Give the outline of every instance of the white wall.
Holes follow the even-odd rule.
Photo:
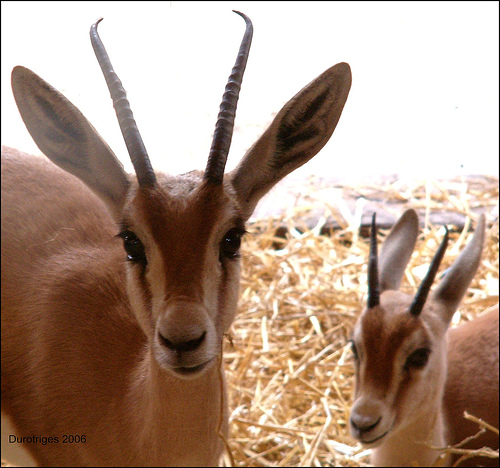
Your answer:
[[[154,167],[177,173],[205,166],[220,100],[244,30],[244,21],[230,10],[239,9],[250,16],[254,25],[254,39],[241,94],[228,168],[232,168],[283,104],[301,88],[332,64],[345,60],[352,66],[353,86],[337,130],[323,151],[302,169],[301,174],[317,173],[341,177],[387,173],[417,176],[449,176],[462,173],[498,174],[499,34],[499,2],[151,2],[2,2],[2,143],[27,151],[39,153],[20,119],[10,92],[10,69],[19,63],[35,71],[78,106],[131,171],[108,92],[89,41],[89,27],[98,17],[105,17],[98,30],[123,83]]]

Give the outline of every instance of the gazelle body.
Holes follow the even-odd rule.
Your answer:
[[[16,66],[12,75],[13,92],[24,122],[39,147],[48,158],[30,156],[6,147],[2,152],[2,415],[9,417],[18,437],[53,437],[52,443],[28,442],[26,447],[37,464],[86,466],[217,465],[223,449],[222,438],[228,435],[227,406],[223,371],[220,360],[223,334],[228,331],[236,312],[240,271],[239,248],[245,224],[260,198],[281,178],[313,157],[329,139],[339,119],[350,88],[351,76],[348,64],[338,64],[323,73],[288,102],[233,172],[224,175],[225,160],[229,147],[238,93],[253,31],[249,19],[242,15],[248,27],[222,102],[207,169],[173,177],[152,170],[123,91],[97,35],[97,22],[91,30],[92,41],[107,80],[136,174],[128,176],[113,153],[82,114],[57,91],[28,69]],[[79,437],[79,442],[63,443],[64,436]]]
[[[376,466],[432,466],[440,453],[437,449],[456,444],[478,432],[478,426],[463,417],[464,410],[494,426],[498,426],[499,404],[498,396],[499,384],[498,361],[499,353],[498,308],[454,329],[448,330],[451,319],[475,274],[479,263],[484,241],[485,217],[481,215],[473,238],[428,298],[429,290],[446,247],[447,234],[415,298],[398,291],[404,271],[413,251],[418,233],[418,219],[414,210],[408,210],[401,217],[384,242],[379,260],[380,270],[377,266],[375,222],[372,226],[372,250],[369,269],[369,295],[368,306],[361,315],[354,328],[352,340],[356,363],[355,397],[350,419],[351,433],[367,447],[372,448],[371,462]],[[485,445],[498,450],[498,436],[489,431],[462,448],[481,448]],[[464,463],[498,464],[498,460],[481,457]],[[448,457],[444,462],[452,463]]]

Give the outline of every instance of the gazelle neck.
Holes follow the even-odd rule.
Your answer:
[[[371,461],[375,466],[433,466],[434,462],[439,455],[439,452],[431,447],[442,447],[446,446],[445,432],[445,426],[442,408],[442,398],[440,398],[422,412],[417,418],[413,419],[410,423],[393,434],[379,447],[372,450]],[[443,462],[448,463],[448,457]]]
[[[218,435],[220,421],[225,422],[219,431],[227,438],[227,419],[226,392],[224,375],[217,363],[196,379],[184,380],[176,378],[159,366],[151,351],[148,348],[142,361],[131,376],[131,389],[124,403],[129,408],[122,413],[132,419],[131,444],[138,447],[142,453],[146,452],[161,464],[168,464],[169,460],[184,460],[183,465],[210,465],[216,463],[222,442]],[[165,453],[165,447],[168,447],[169,453]],[[176,439],[178,443],[172,443]],[[221,411],[221,400],[223,407]]]

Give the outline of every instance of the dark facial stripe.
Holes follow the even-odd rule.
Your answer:
[[[208,245],[213,236],[213,231],[219,220],[224,201],[224,196],[222,187],[204,183],[189,195],[189,200],[173,200],[165,192],[158,188],[148,189],[140,189],[137,199],[141,206],[142,213],[146,213],[146,221],[163,258],[167,283],[164,290],[167,294],[174,290],[179,294],[201,300],[203,292],[203,277],[202,273],[205,266]]]
[[[385,320],[385,311],[379,306],[366,310],[361,319],[361,323],[364,345],[364,367],[369,370],[364,376],[366,384],[383,392],[387,392],[391,385],[394,374],[393,372],[395,359],[404,342],[421,326],[420,321],[416,319],[409,314],[402,314],[390,317],[390,320]]]

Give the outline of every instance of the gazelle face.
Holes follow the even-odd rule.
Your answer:
[[[130,303],[158,364],[180,378],[196,377],[211,366],[219,353],[223,334],[232,322],[236,309],[240,267],[239,249],[245,221],[250,217],[260,198],[275,184],[289,173],[309,160],[326,144],[337,125],[351,86],[351,73],[348,64],[340,63],[330,68],[305,87],[284,106],[264,133],[254,144],[233,171],[224,173],[231,142],[239,91],[251,44],[253,29],[250,19],[242,13],[236,12],[245,19],[245,31],[236,61],[224,92],[205,171],[173,177],[155,173],[136,124],[126,95],[97,31],[99,20],[91,27],[91,41],[109,89],[136,177],[128,175],[110,148],[76,107],[35,73],[23,67],[15,67],[12,74],[13,92],[24,121],[41,150],[55,163],[84,182],[104,203],[116,223],[125,248],[123,257],[127,262],[127,290]]]
[[[125,254],[128,259],[128,289],[134,311],[148,339],[152,343],[155,357],[160,366],[180,377],[194,377],[213,365],[220,350],[222,337],[232,322],[236,311],[240,270],[239,248],[244,229],[244,221],[240,215],[229,184],[214,186],[201,178],[201,173],[195,172],[178,177],[159,177],[157,186],[150,188],[136,188],[125,206],[120,235],[124,239]]]
[[[355,326],[352,339],[352,347],[355,357],[356,373],[355,400],[351,411],[350,426],[352,435],[366,446],[373,448],[379,446],[402,424],[410,424],[417,413],[422,412],[422,408],[441,396],[434,393],[443,385],[436,385],[436,380],[441,381],[446,377],[446,362],[443,347],[445,328],[433,312],[430,303],[417,318],[408,312],[412,298],[398,291],[385,291],[380,298],[380,305],[364,311]]]

